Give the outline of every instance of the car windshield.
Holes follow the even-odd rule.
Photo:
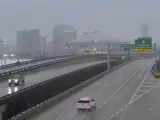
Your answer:
[[[15,75],[11,77],[13,79],[17,79],[18,77],[19,76]]]
[[[87,100],[79,100],[78,103],[89,103],[89,101]]]

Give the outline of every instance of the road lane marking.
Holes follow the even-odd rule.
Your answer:
[[[149,110],[150,111],[157,105],[153,105]]]
[[[147,90],[149,91],[141,95],[138,96],[140,97],[138,97],[133,101],[131,102],[133,103],[138,99],[150,92],[152,90],[159,86],[160,86],[160,84],[157,85],[149,90]]]
[[[141,87],[155,87],[153,86],[147,86],[141,85]]]
[[[119,112],[116,112],[116,114],[119,114]]]
[[[134,97],[137,93],[143,83],[146,79],[146,78],[150,72],[150,68],[144,77],[142,81],[136,90],[136,91],[133,95],[129,102],[130,105],[132,103],[134,99],[133,100]]]
[[[141,83],[134,94],[129,102],[129,104],[133,103],[134,102],[138,99],[145,95],[149,92],[157,87],[160,86],[160,83],[156,81],[152,81],[152,84],[151,85],[148,84],[147,86],[146,85],[145,86],[143,84],[148,83],[148,82],[145,82],[145,81],[148,81],[148,79],[145,79],[146,77],[144,77],[143,81]],[[136,95],[138,95],[138,92],[144,92],[144,93],[138,96],[138,97],[135,97]],[[142,90],[142,88],[147,88],[147,90]],[[150,73],[150,71],[148,71],[148,75]],[[155,84],[155,85],[152,85],[152,84]],[[147,75],[147,74],[146,74]],[[155,80],[155,79],[154,79]],[[145,92],[144,91],[145,91]]]
[[[107,102],[105,103],[109,102],[109,101],[121,88],[128,82],[136,75],[138,71],[140,71],[141,68],[138,68],[130,77],[130,78],[125,81],[120,87],[120,88],[117,89],[106,101],[103,102]]]
[[[120,112],[125,112],[125,110],[128,106],[129,105],[125,105],[125,107],[123,107],[116,112],[106,119],[104,120],[112,120],[112,117],[113,119],[116,115],[122,113]],[[122,120],[121,118],[120,120]]]
[[[156,82],[153,81],[152,82],[144,82],[143,84],[153,84],[156,83]],[[158,83],[158,82],[157,82]]]
[[[149,90],[138,90],[141,92],[147,92]]]
[[[57,120],[61,117],[59,117],[55,120]]]
[[[122,108],[119,110],[122,111],[124,109]]]

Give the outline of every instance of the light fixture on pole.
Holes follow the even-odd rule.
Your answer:
[[[43,56],[45,60],[45,50],[46,52],[45,47],[46,41],[47,39],[46,38],[50,35],[45,35],[44,38],[44,42],[43,40],[44,46],[44,53]]]

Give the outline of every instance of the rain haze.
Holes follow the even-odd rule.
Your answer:
[[[160,120],[160,38],[160,0],[0,0],[0,120]]]
[[[159,12],[160,10],[159,6],[160,2],[159,0],[0,0],[0,37],[4,39],[4,42],[9,42],[9,40],[15,40],[16,32],[18,30],[26,29],[39,28],[42,35],[45,34],[51,34],[53,29],[55,25],[60,24],[67,24],[71,26],[76,29],[78,33],[83,32],[95,30],[99,30],[108,36],[112,36],[119,39],[124,40],[132,41],[132,38],[136,37],[140,35],[140,26],[145,23],[149,25],[149,35],[152,36],[154,41],[158,42],[160,37],[159,33],[160,27],[160,16]]]

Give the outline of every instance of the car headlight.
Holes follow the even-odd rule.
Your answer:
[[[17,78],[16,80],[15,78],[15,82],[18,82]]]
[[[10,78],[9,81],[10,82],[11,82]]]

